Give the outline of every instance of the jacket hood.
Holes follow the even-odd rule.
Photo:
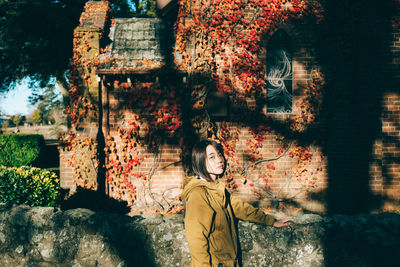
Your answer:
[[[193,189],[197,187],[204,187],[210,190],[214,190],[218,192],[220,194],[224,195],[224,192],[225,188],[224,183],[217,180],[216,182],[210,182],[198,179],[193,176],[189,176],[184,178],[184,180],[183,184],[184,188],[181,197],[183,201],[185,201],[189,192]]]

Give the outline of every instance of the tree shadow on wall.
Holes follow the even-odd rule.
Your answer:
[[[92,210],[97,212],[102,211],[110,212],[114,213],[125,214],[129,213],[130,209],[127,202],[118,200],[105,195],[100,192],[82,188],[83,187],[77,187],[76,192],[72,195],[68,197],[61,201],[60,205],[60,209],[65,210],[79,208],[84,208]]]
[[[393,42],[391,19],[396,9],[395,1],[387,1],[377,4],[376,1],[368,0],[361,3],[354,1],[335,1],[326,1],[324,20],[321,25],[319,34],[319,45],[316,50],[318,60],[326,77],[326,85],[321,114],[323,121],[322,149],[328,160],[328,179],[327,198],[328,210],[329,214],[344,213],[351,214],[369,212],[371,207],[371,200],[380,201],[373,197],[370,188],[371,177],[370,170],[371,164],[376,163],[381,164],[382,159],[375,155],[374,148],[375,142],[380,139],[385,142],[386,137],[382,133],[383,98],[385,93],[398,92],[396,86],[390,48]],[[387,184],[391,183],[392,177],[386,172],[381,172]],[[399,149],[399,140],[392,140]]]
[[[113,248],[112,252],[119,256],[124,262],[124,264],[120,266],[135,267],[144,266],[148,267],[157,266],[154,260],[156,251],[152,248],[151,240],[149,237],[151,234],[145,225],[136,222],[142,219],[138,217],[134,219],[126,216],[117,217],[114,215],[108,215],[104,213],[100,213],[95,216],[101,216],[100,224],[95,226],[94,232],[100,233],[107,242]],[[111,227],[106,230],[103,228],[108,226]],[[115,223],[114,219],[118,219],[118,223]]]
[[[399,158],[375,151],[377,141],[382,140],[383,146],[387,143],[393,144],[396,148],[400,148],[399,139],[390,138],[382,132],[382,116],[386,115],[383,107],[385,93],[398,93],[398,82],[395,77],[396,68],[393,64],[391,48],[393,41],[391,18],[395,15],[396,7],[395,1],[382,1],[378,3],[372,0],[360,1],[330,0],[325,3],[324,20],[320,26],[319,37],[319,44],[316,51],[318,60],[326,77],[326,85],[321,114],[323,130],[321,144],[324,153],[327,157],[328,170],[327,205],[329,215],[367,213],[374,208],[381,209],[383,202],[388,200],[382,195],[374,194],[370,189],[374,178],[371,172],[371,165],[383,166],[389,162],[400,164]],[[375,251],[366,251],[354,231],[347,240],[337,240],[334,228],[327,228],[324,243],[324,256],[326,266],[397,266],[396,248],[387,246],[377,240],[371,246]],[[383,169],[381,174],[386,185],[391,185],[393,176]],[[347,247],[349,243],[354,245],[351,251],[341,251],[340,247]],[[343,252],[349,256],[355,262],[343,261]]]

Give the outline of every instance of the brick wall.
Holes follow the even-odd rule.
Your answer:
[[[400,194],[400,148],[399,144],[400,138],[400,103],[399,101],[400,97],[398,88],[400,49],[400,35],[398,32],[398,25],[395,19],[393,21],[393,34],[387,33],[383,33],[383,38],[388,39],[389,48],[387,60],[388,60],[387,68],[382,70],[384,76],[386,80],[387,89],[382,98],[381,127],[381,136],[376,141],[374,145],[373,161],[370,165],[370,186],[371,190],[374,194],[383,195],[387,200],[384,204],[385,209],[398,209],[398,202]]]
[[[384,94],[383,98],[382,121],[382,131],[381,152],[382,164],[380,172],[381,176],[377,175],[374,179],[378,185],[377,189],[385,195],[388,199],[387,207],[389,208],[398,207],[398,201],[400,197],[400,92],[399,87],[400,73],[399,68],[400,64],[400,35],[399,31],[400,25],[399,23],[400,19],[398,15],[392,20],[393,24],[393,34],[389,40],[391,51],[389,59],[391,59],[388,70],[384,70],[386,75],[392,75],[393,79],[388,81],[388,92]]]
[[[353,21],[353,12],[358,12],[357,5],[353,11],[340,10],[328,5],[325,23],[319,26],[296,21],[282,25],[281,29],[287,32],[292,39],[294,76],[293,83],[293,114],[266,115],[273,123],[271,132],[263,142],[263,146],[260,152],[265,159],[275,157],[282,144],[276,139],[281,133],[279,127],[273,128],[300,114],[299,102],[305,97],[305,88],[310,81],[314,69],[321,69],[326,76],[327,85],[322,98],[322,107],[317,117],[318,127],[304,133],[292,133],[287,141],[300,140],[308,146],[313,154],[313,160],[307,163],[307,172],[299,179],[289,173],[299,164],[295,159],[287,155],[273,162],[276,168],[272,171],[260,163],[261,171],[269,174],[268,184],[274,196],[289,199],[290,205],[312,211],[347,212],[398,208],[400,199],[400,147],[399,143],[400,99],[398,88],[399,73],[398,68],[400,45],[400,36],[396,28],[388,27],[386,17],[373,17],[369,23],[362,19]],[[155,158],[155,154],[143,151],[151,156],[141,163],[140,171],[148,173],[153,166],[157,168],[150,181],[141,181],[130,176],[129,180],[137,187],[137,200],[134,207],[141,209],[152,207],[160,208],[159,203],[165,206],[180,193],[184,172],[180,159],[181,151],[177,145],[165,144],[160,147],[159,158]],[[103,86],[102,90],[103,124],[104,135],[114,136],[118,144],[117,126],[122,127],[135,113],[124,104],[129,97],[122,89]],[[236,156],[240,164],[246,164],[247,141],[253,138],[249,127],[240,122],[230,122],[232,132],[237,128],[240,132],[236,146]],[[271,206],[271,197],[268,193],[261,197],[253,192],[255,187],[238,179],[237,194],[262,206]],[[71,187],[70,172],[62,160],[60,170],[63,187]],[[264,61],[266,56],[266,48],[270,36],[265,36],[259,57]],[[308,179],[315,176],[317,181],[314,189],[306,190]],[[349,36],[347,23],[359,27],[355,32],[359,36]],[[253,169],[249,171],[251,177],[258,177],[260,170]],[[371,27],[372,38],[365,34],[364,27]],[[351,19],[338,22],[335,16]],[[82,17],[88,18],[87,8]],[[216,125],[221,128],[221,121],[216,121]],[[320,31],[329,28],[333,31]],[[348,211],[342,206],[349,206]]]

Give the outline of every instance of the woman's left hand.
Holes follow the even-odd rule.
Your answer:
[[[285,217],[281,219],[274,222],[273,227],[279,228],[282,227],[288,226],[290,225],[286,222],[293,221],[295,220],[291,217]]]

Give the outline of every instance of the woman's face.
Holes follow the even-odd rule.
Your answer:
[[[206,148],[206,168],[212,179],[216,179],[217,175],[221,175],[224,172],[225,162],[223,155],[213,146],[209,144]]]

